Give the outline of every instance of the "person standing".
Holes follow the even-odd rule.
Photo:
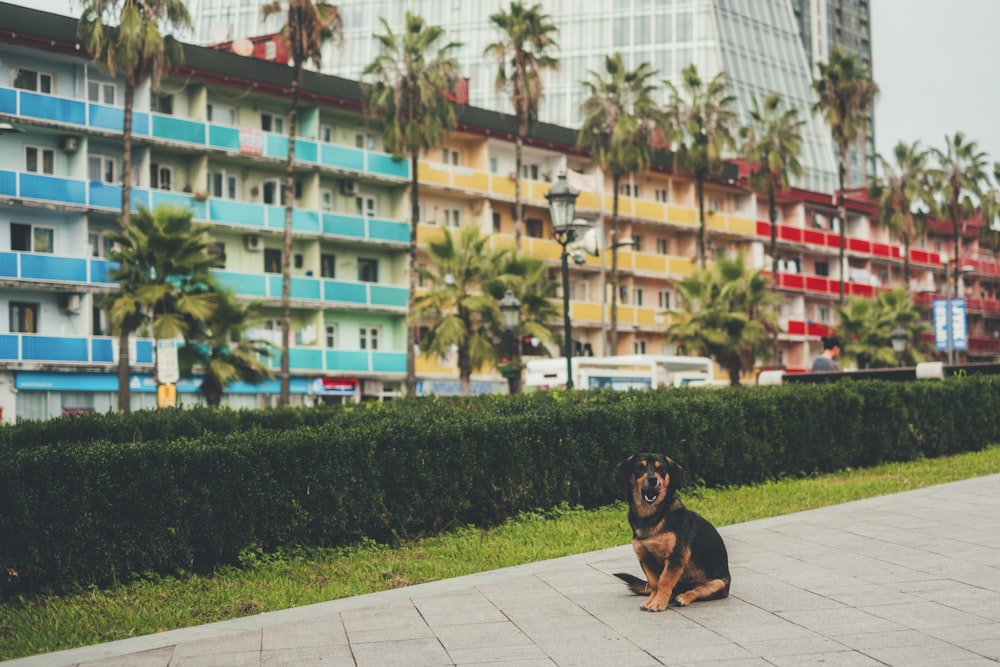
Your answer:
[[[814,372],[836,372],[840,370],[836,361],[839,356],[841,349],[840,339],[836,336],[826,336],[822,338],[823,346],[823,352],[813,360],[811,370]]]

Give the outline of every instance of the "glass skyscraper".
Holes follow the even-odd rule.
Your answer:
[[[678,82],[682,70],[692,62],[706,78],[724,70],[730,79],[742,122],[746,120],[754,98],[761,99],[771,91],[777,92],[806,119],[802,160],[805,173],[798,185],[812,190],[831,191],[836,188],[836,165],[828,128],[813,112],[813,68],[823,42],[831,47],[841,43],[859,21],[835,23],[829,17],[845,15],[844,5],[854,6],[852,17],[864,15],[867,28],[867,0],[616,0],[600,3],[585,3],[574,0],[541,0],[542,8],[559,28],[559,71],[545,73],[545,97],[539,119],[568,127],[579,126],[584,89],[580,84],[593,71],[602,71],[604,55],[621,51],[629,68],[648,61],[662,78]],[[509,6],[508,0],[469,1],[449,0],[341,0],[337,3],[344,20],[344,43],[328,46],[323,58],[325,72],[356,79],[376,55],[377,43],[372,36],[383,31],[383,17],[394,31],[400,30],[406,10],[422,16],[430,23],[445,26],[448,39],[462,43],[457,55],[469,84],[469,102],[476,106],[512,112],[507,94],[495,90],[496,63],[483,55],[484,47],[499,37],[488,16]],[[195,0],[195,40],[204,44],[278,31],[284,20],[280,15],[262,23],[259,10],[262,0]],[[868,47],[867,33],[856,41]]]

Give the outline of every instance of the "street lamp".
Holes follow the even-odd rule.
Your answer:
[[[562,248],[561,258],[564,318],[564,354],[567,365],[566,389],[573,389],[572,368],[572,344],[569,302],[569,274],[568,265],[569,253],[566,247],[576,239],[576,228],[574,224],[575,204],[579,192],[567,183],[565,174],[560,174],[557,180],[545,195],[549,202],[554,239]]]
[[[901,327],[897,325],[890,333],[890,340],[893,349],[898,358],[905,352],[908,340],[908,333]]]
[[[506,334],[512,342],[512,355],[509,362],[500,366],[501,373],[508,380],[508,388],[510,393],[518,393],[520,386],[521,365],[520,360],[520,347],[516,329],[520,323],[520,310],[522,303],[515,295],[511,289],[507,289],[504,296],[499,302],[499,308],[501,312],[504,330]]]

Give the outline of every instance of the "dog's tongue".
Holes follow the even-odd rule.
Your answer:
[[[657,487],[656,489],[658,493],[662,490],[663,486],[663,480],[659,478],[657,478]]]

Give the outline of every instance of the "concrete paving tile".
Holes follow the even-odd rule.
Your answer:
[[[439,642],[435,639],[417,639],[413,640],[374,642],[352,645],[352,650],[357,667],[436,667],[451,666],[453,662]]]
[[[924,582],[914,582],[895,587],[889,587],[867,582],[853,581],[858,582],[848,586],[819,587],[813,590],[814,593],[846,606],[861,607],[884,604],[907,603],[919,602],[926,599],[921,596],[907,593],[897,589],[909,586],[919,586]]]
[[[489,599],[480,592],[475,590],[470,590],[459,594],[454,594],[445,596],[414,599],[413,604],[426,623],[435,627],[450,624],[463,624],[481,622],[503,621],[507,618]]]
[[[174,651],[173,645],[161,648],[125,655],[117,656],[90,662],[80,663],[80,667],[169,667]]]
[[[262,630],[240,632],[217,637],[201,639],[180,644],[175,647],[173,660],[171,664],[194,657],[199,658],[217,655],[236,655],[248,653],[258,656],[261,650]]]
[[[950,665],[965,660],[979,660],[982,656],[965,649],[942,642],[909,646],[874,648],[864,650],[866,654],[883,663],[890,665],[928,665],[933,664]]]
[[[1000,637],[994,636],[994,638],[962,642],[962,647],[968,650],[987,658],[1000,662]]]
[[[606,667],[611,664],[617,667],[649,667],[662,664],[649,654],[621,638],[617,638],[598,643],[591,642],[587,643],[568,641],[539,645],[543,652],[555,663],[561,667]]]
[[[408,627],[416,624],[421,625],[425,624],[412,602],[408,601],[385,605],[379,605],[346,611],[342,613],[344,627],[348,633],[357,630],[369,630]]]
[[[778,667],[808,667],[812,665],[835,665],[839,667],[858,667],[881,666],[885,664],[858,651],[843,650],[805,655],[777,656],[767,656],[767,662]]]
[[[336,614],[309,621],[305,621],[265,627],[262,632],[262,641],[261,646],[264,651],[285,649],[291,647],[323,647],[348,646],[348,638],[340,615]]]
[[[943,627],[982,624],[985,618],[944,605],[931,602],[919,602],[915,603],[884,605],[876,605],[864,607],[864,612],[906,627],[922,630]]]
[[[238,653],[186,656],[178,656],[170,661],[171,667],[258,667],[262,664],[260,652],[252,653]]]
[[[310,647],[298,648],[292,647],[263,651],[261,655],[260,667],[301,667],[328,666],[344,667],[355,665],[353,655],[349,647],[345,645],[334,646]]]
[[[938,628],[930,628],[924,631],[923,635],[935,637],[954,644],[961,645],[972,641],[988,639],[994,639],[1000,637],[1000,623],[983,623],[985,624],[973,625],[953,626]]]
[[[838,609],[799,611],[786,612],[779,615],[789,622],[814,632],[833,637],[841,635],[858,634],[872,632],[890,632],[905,629],[904,625],[871,615],[865,611],[848,607]]]
[[[762,609],[773,612],[796,610],[818,609],[842,607],[843,605],[827,597],[803,590],[799,587],[766,575],[745,575],[739,582],[738,597],[743,600]]]
[[[673,636],[663,636],[658,646],[645,648],[653,657],[668,665],[713,662],[731,660],[749,660],[757,657],[745,648],[731,641],[718,640],[707,642],[688,642],[674,641]]]
[[[530,663],[554,664],[537,645],[530,643],[515,646],[507,645],[494,646],[487,643],[476,647],[450,648],[447,651],[452,660],[458,665],[532,664]]]
[[[914,630],[906,629],[893,631],[875,631],[856,634],[840,634],[835,637],[836,641],[851,648],[863,651],[872,648],[878,648],[920,645],[926,643],[928,639],[926,634]]]
[[[813,654],[837,653],[849,650],[846,646],[836,641],[816,635],[811,637],[778,640],[746,642],[740,645],[753,655],[771,657],[800,656],[807,656]]]
[[[498,622],[472,623],[461,625],[453,625],[439,626],[435,628],[435,635],[449,653],[462,649],[472,648],[480,650],[487,648],[491,650],[503,647],[515,647],[533,645],[532,640],[519,628],[510,621]]]

